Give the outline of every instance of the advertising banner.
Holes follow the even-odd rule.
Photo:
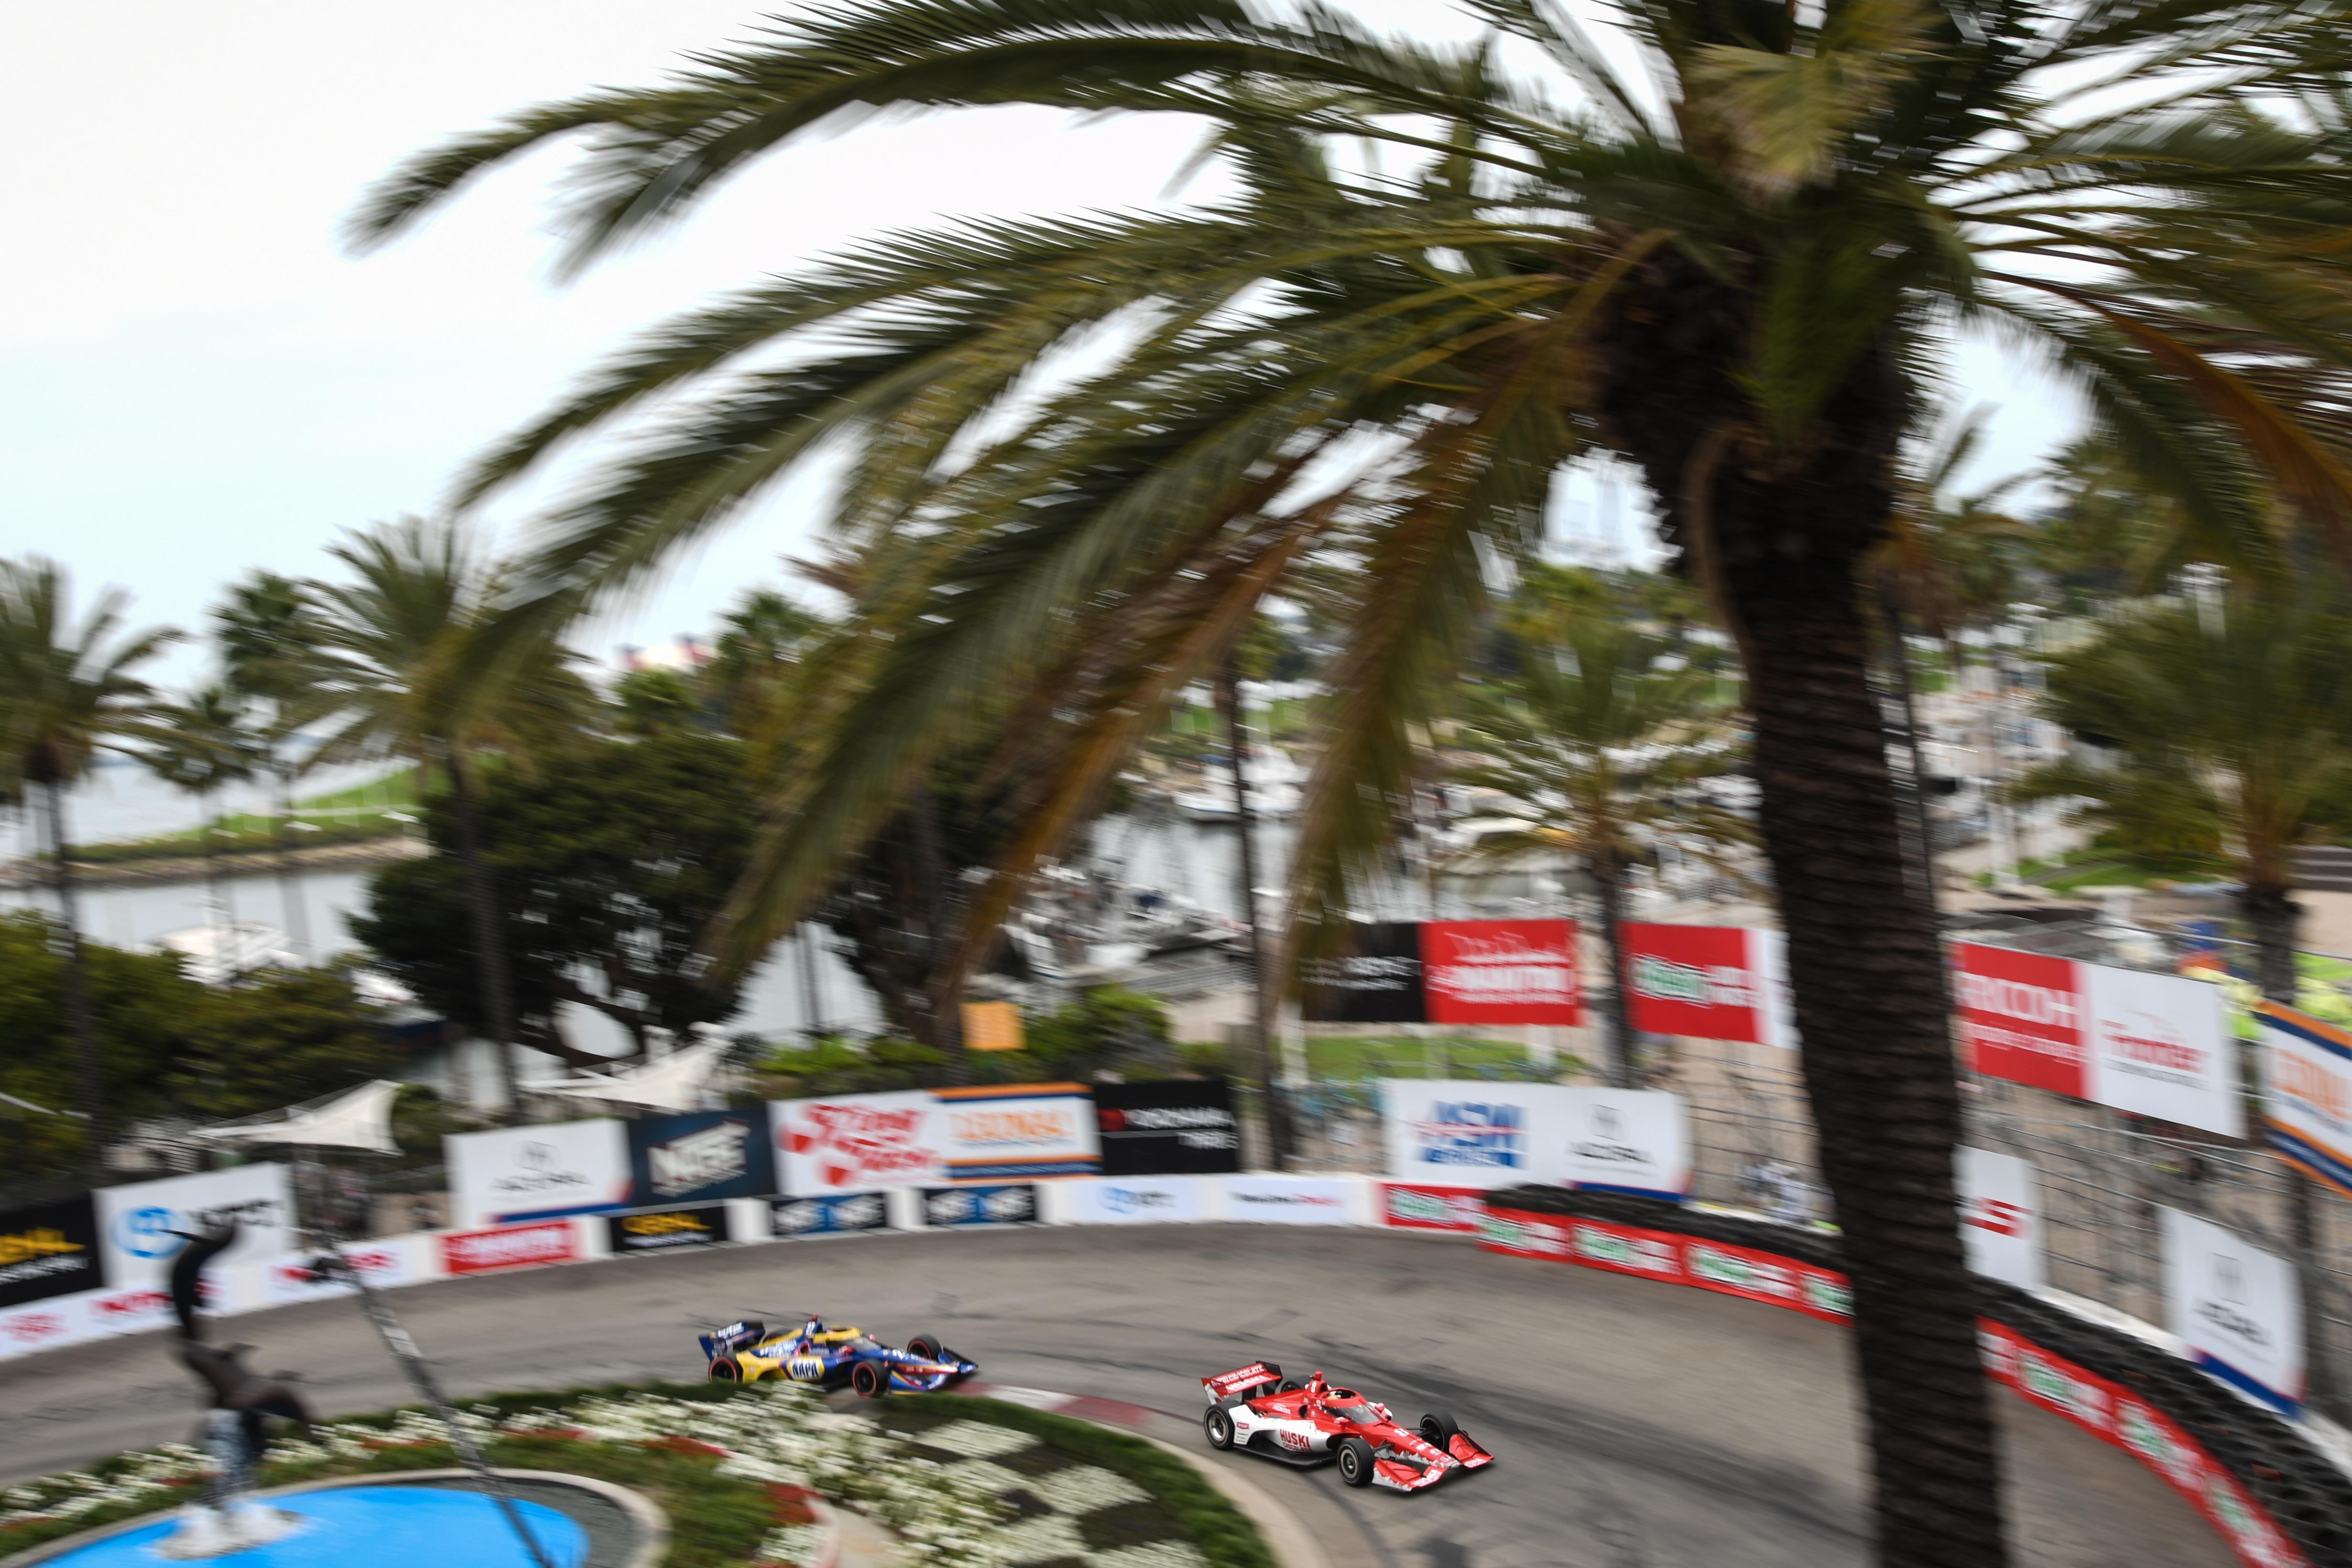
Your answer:
[[[889,1228],[887,1197],[882,1192],[869,1192],[781,1198],[772,1205],[772,1228],[776,1238],[793,1239],[858,1233]]]
[[[2305,1388],[2301,1301],[2291,1263],[2256,1248],[2228,1228],[2183,1211],[2158,1207],[2164,1246],[2168,1327],[2183,1341],[2200,1366],[2239,1391],[2289,1416],[2296,1411]]]
[[[63,1202],[0,1212],[0,1309],[58,1296],[99,1289],[104,1285],[95,1203],[89,1195],[82,1193]]]
[[[456,1277],[578,1260],[581,1253],[572,1220],[554,1219],[476,1231],[442,1234],[438,1239],[446,1272]]]
[[[1223,1078],[1095,1084],[1093,1093],[1103,1175],[1111,1176],[1231,1173],[1239,1171],[1239,1143],[1228,1082]]]
[[[7,1359],[67,1346],[101,1336],[108,1332],[95,1327],[88,1317],[79,1296],[62,1296],[18,1307],[0,1311],[0,1359]]]
[[[1074,1184],[1074,1222],[1083,1224],[1129,1224],[1190,1221],[1201,1219],[1202,1209],[1199,1181],[1189,1177],[1104,1179]]]
[[[867,1191],[877,1186],[931,1184],[944,1179],[937,1102],[929,1092],[914,1091],[772,1102],[769,1107],[775,1145],[782,1156],[782,1191],[796,1197]]]
[[[633,1182],[631,1203],[636,1207],[698,1204],[734,1197],[763,1197],[776,1195],[775,1163],[766,1106],[746,1111],[703,1112],[645,1118],[625,1124]]]
[[[463,1228],[479,1228],[622,1208],[630,1202],[631,1176],[625,1124],[614,1119],[593,1119],[451,1135],[444,1140],[449,1175],[451,1225]]]
[[[1418,943],[1426,1020],[1433,1023],[1580,1025],[1585,1021],[1578,968],[1575,923],[1566,920],[1428,921],[1419,925]]]
[[[1465,1187],[1493,1187],[1555,1178],[1538,1166],[1538,1142],[1547,1152],[1562,1146],[1569,1132],[1570,1090],[1560,1085],[1501,1082],[1391,1079],[1380,1081],[1390,1176],[1401,1182]],[[1542,1157],[1556,1166],[1559,1155],[1547,1154]]]
[[[87,1293],[79,1299],[93,1334],[103,1337],[164,1328],[175,1324],[169,1294],[163,1289],[137,1288],[127,1290],[105,1290]],[[219,1312],[220,1287],[208,1279],[210,1289],[204,1291],[204,1304],[208,1312]]]
[[[1969,1267],[1975,1271],[2032,1291],[2045,1284],[2043,1249],[2037,1184],[2033,1166],[2023,1158],[1964,1145],[1957,1150],[1956,1176],[1962,1218],[1961,1232]]]
[[[655,1210],[641,1210],[604,1217],[611,1253],[620,1256],[713,1246],[731,1241],[728,1206],[724,1201]]]
[[[1037,1223],[1039,1217],[1037,1188],[1034,1184],[978,1185],[924,1188],[920,1208],[921,1220],[927,1228],[963,1228]]]
[[[1094,1101],[1085,1086],[1076,1083],[1044,1083],[936,1090],[938,1131],[944,1176],[950,1180],[1000,1181],[1063,1176],[1092,1176],[1102,1169]]]
[[[404,1237],[349,1245],[340,1249],[342,1259],[381,1290],[413,1284],[427,1275],[418,1253],[428,1243],[424,1237]],[[262,1293],[265,1304],[278,1305],[357,1293],[354,1286],[340,1277],[320,1276],[312,1267],[320,1254],[312,1250],[272,1259],[264,1266]]]
[[[1560,1090],[1566,1122],[1559,1134],[1538,1134],[1533,1179],[1598,1189],[1680,1200],[1689,1190],[1693,1172],[1685,1107],[1680,1097],[1668,1092],[1578,1087]]]
[[[1632,1027],[1644,1031],[1701,1039],[1748,1041],[1792,1050],[1797,1042],[1790,1007],[1782,933],[1767,929],[1629,923],[1621,927]]]
[[[2263,1000],[2253,1009],[2263,1048],[2263,1103],[2268,1142],[2284,1158],[2314,1178],[2352,1197],[2352,1033],[2292,1009]]]
[[[94,1197],[105,1282],[110,1288],[161,1290],[167,1285],[171,1263],[186,1243],[174,1232],[200,1233],[234,1218],[241,1229],[236,1242],[215,1259],[215,1268],[274,1257],[293,1250],[297,1243],[286,1166],[259,1164],[96,1190]]]
[[[1238,1176],[1228,1178],[1223,1185],[1227,1220],[1300,1225],[1350,1225],[1349,1184],[1338,1180],[1281,1176]]]
[[[1483,1188],[1390,1183],[1381,1184],[1381,1223],[1391,1228],[1465,1233],[1475,1232],[1483,1213]]]
[[[2244,1133],[2236,1053],[2226,1022],[2221,988],[2203,981],[1975,945],[1955,949],[1953,981],[1962,1044],[1969,1064],[1980,1073],[2237,1138]]]
[[[1301,970],[1303,1020],[1355,1023],[1414,1023],[1427,1021],[1422,977],[1422,961],[1417,925],[1406,921],[1350,923],[1350,950],[1342,955],[1307,959]]]

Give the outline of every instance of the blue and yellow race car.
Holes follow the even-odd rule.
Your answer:
[[[771,1332],[762,1322],[747,1319],[698,1336],[711,1380],[750,1382],[773,1378],[809,1384],[829,1391],[846,1385],[863,1396],[878,1397],[890,1392],[932,1392],[975,1374],[978,1366],[944,1347],[934,1335],[917,1335],[902,1350],[886,1346],[856,1327],[831,1327],[813,1316],[797,1330]]]

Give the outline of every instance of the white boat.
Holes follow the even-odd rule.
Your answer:
[[[1244,753],[1244,770],[1248,787],[1250,810],[1254,820],[1278,820],[1296,816],[1302,807],[1308,772],[1282,749],[1252,747]],[[1191,821],[1209,822],[1234,821],[1235,812],[1230,769],[1221,763],[1210,768],[1207,787],[1175,796],[1175,807]]]

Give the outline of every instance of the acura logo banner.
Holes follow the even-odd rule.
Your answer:
[[[1102,1083],[1093,1087],[1103,1172],[1109,1176],[1235,1173],[1240,1169],[1238,1135],[1228,1082],[1222,1078],[1128,1083]]]

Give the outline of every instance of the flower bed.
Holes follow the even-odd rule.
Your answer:
[[[648,1494],[669,1513],[673,1531],[666,1568],[802,1563],[822,1541],[807,1500],[813,1494],[874,1518],[903,1541],[907,1563],[966,1568],[1272,1568],[1254,1529],[1188,1467],[1133,1437],[991,1400],[933,1395],[837,1411],[796,1385],[670,1385],[493,1396],[466,1413],[494,1465],[573,1473],[615,1481]],[[179,1506],[200,1486],[207,1460],[198,1449],[176,1444],[32,1482],[0,1494],[0,1557],[107,1523]],[[258,1476],[259,1485],[450,1467],[457,1461],[436,1423],[417,1410],[321,1426],[315,1440],[273,1444]]]

